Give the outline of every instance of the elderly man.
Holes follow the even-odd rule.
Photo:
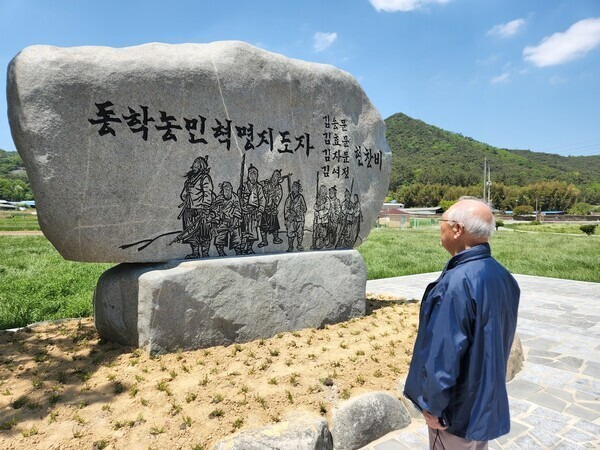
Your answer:
[[[510,428],[509,410],[505,379],[507,362],[515,332],[520,291],[516,281],[505,268],[492,258],[488,241],[494,230],[494,220],[490,207],[477,199],[461,199],[446,212],[440,221],[442,246],[452,255],[439,278],[426,288],[421,305],[418,331],[404,393],[421,411],[429,428],[430,449],[487,449],[487,442],[509,432]]]

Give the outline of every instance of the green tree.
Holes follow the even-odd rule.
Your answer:
[[[533,206],[527,205],[518,205],[520,206],[516,206],[513,210],[513,215],[515,216],[519,216],[524,215],[533,214],[534,210]]]
[[[587,203],[581,202],[577,202],[579,203],[576,203],[567,210],[568,214],[579,215],[589,215],[593,209],[593,205]]]
[[[33,195],[29,186],[25,181],[18,179],[14,179],[0,178],[0,199],[11,201],[20,201],[29,200],[33,199]]]

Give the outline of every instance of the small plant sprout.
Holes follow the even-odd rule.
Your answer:
[[[237,417],[232,424],[234,430],[240,429],[243,426],[244,420],[245,419]]]
[[[37,427],[33,426],[32,427],[28,429],[22,430],[21,431],[22,436],[27,438],[38,434],[38,430]]]
[[[164,427],[154,426],[150,428],[150,434],[154,436],[164,433]]]
[[[344,388],[341,393],[341,398],[345,400],[349,399],[351,395],[350,389],[346,388]]]
[[[278,349],[269,349],[269,352],[270,356],[276,357],[279,356],[280,353]]]
[[[363,385],[365,384],[365,380],[363,376],[359,375],[356,377],[356,381],[359,385]]]
[[[260,404],[263,409],[266,409],[266,399],[257,394],[254,397],[255,401],[259,404]]]
[[[327,413],[327,409],[325,403],[321,402],[319,404],[319,411],[321,415],[326,415]]]
[[[182,407],[178,404],[174,402],[172,403],[171,404],[171,409],[169,412],[169,413],[171,416],[175,416],[180,413],[181,413],[182,409]]]
[[[218,393],[215,393],[212,398],[211,403],[216,404],[220,403],[224,400],[224,396],[222,394]]]
[[[298,377],[299,379],[299,374],[295,373],[292,373],[289,378],[290,384],[295,387],[296,386],[300,385],[299,384]]]
[[[193,422],[190,416],[183,415],[185,416],[182,417],[183,421],[183,425],[188,426],[186,427],[191,427],[191,426]]]
[[[173,395],[168,385],[168,380],[162,380],[157,383],[157,389],[162,392],[164,392],[169,396]]]
[[[294,403],[293,397],[291,392],[288,390],[286,390],[286,395],[289,403],[292,404]]]
[[[219,418],[224,416],[224,411],[221,409],[215,409],[209,413],[209,418],[213,419],[214,418]]]
[[[205,374],[203,378],[199,381],[199,385],[201,386],[205,386],[207,385],[209,380],[208,381],[208,376]]]
[[[277,379],[275,377],[268,379],[268,383],[273,385],[277,385],[278,383]]]
[[[232,346],[231,356],[234,357],[238,354],[236,353],[242,352],[243,350],[241,345],[240,344],[236,344]]]
[[[197,394],[190,392],[186,394],[185,399],[186,403],[190,403],[197,399]]]

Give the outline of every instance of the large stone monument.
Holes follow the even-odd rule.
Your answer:
[[[100,333],[105,338],[158,351],[205,346],[254,339],[285,330],[320,326],[364,313],[365,267],[354,247],[365,241],[387,191],[392,157],[385,139],[385,124],[355,79],[350,74],[330,66],[290,59],[240,42],[218,42],[209,44],[152,44],[120,49],[97,47],[60,48],[45,46],[28,47],[14,58],[8,69],[8,107],[13,139],[24,161],[35,196],[41,229],[64,258],[79,261],[124,263],[102,275],[95,294],[95,320]]]

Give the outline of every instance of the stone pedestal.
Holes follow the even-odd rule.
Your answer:
[[[100,337],[126,345],[138,346],[152,353],[201,348],[243,342],[270,337],[278,333],[306,328],[318,328],[330,323],[336,323],[365,314],[366,266],[357,250],[332,251],[234,257],[200,260],[178,261],[156,264],[121,264],[106,271],[99,279],[94,296],[94,318]]]

